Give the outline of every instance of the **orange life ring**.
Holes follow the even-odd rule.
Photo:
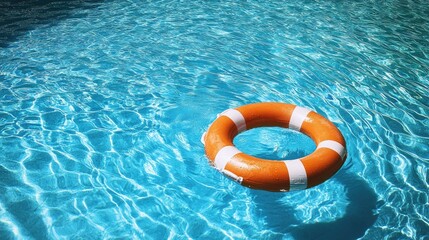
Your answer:
[[[211,125],[202,138],[206,154],[212,164],[222,173],[247,187],[272,191],[286,191],[304,189],[318,185],[330,178],[341,168],[346,158],[345,140],[340,132],[333,123],[315,112],[295,105],[282,103],[267,102],[245,105],[237,108],[224,111]],[[311,138],[317,146],[314,152],[302,158],[293,160],[270,160],[253,157],[238,150],[233,143],[234,137],[241,132],[254,128],[275,126],[293,129],[302,132]]]

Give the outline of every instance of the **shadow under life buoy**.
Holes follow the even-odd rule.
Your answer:
[[[260,214],[266,219],[267,227],[272,231],[281,234],[291,235],[296,239],[356,239],[363,236],[367,230],[372,226],[378,217],[376,213],[377,203],[377,198],[375,193],[371,187],[363,179],[356,175],[345,171],[336,174],[334,178],[345,187],[347,199],[349,202],[342,217],[329,222],[325,222],[303,223],[295,217],[293,207],[282,204],[280,200],[285,194],[281,194],[261,191],[252,191],[254,194],[254,199]]]

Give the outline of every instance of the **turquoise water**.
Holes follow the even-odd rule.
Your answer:
[[[0,239],[358,239],[429,239],[429,173],[429,4],[425,1],[169,1],[110,0],[106,1],[25,1],[0,3],[0,194]],[[347,142],[348,160],[333,178],[318,186],[304,191],[273,193],[245,188],[226,178],[209,165],[200,138],[211,122],[225,109],[260,101],[273,101],[291,103],[314,110],[328,118],[341,130]],[[308,154],[315,149],[313,142],[301,134],[281,129],[260,128],[243,133],[234,140],[239,149],[260,157],[290,159]]]

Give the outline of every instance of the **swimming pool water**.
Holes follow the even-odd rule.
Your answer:
[[[209,1],[160,1],[111,0],[107,1],[21,1],[17,3],[1,2],[0,28],[0,239],[333,239],[429,239],[428,169],[429,163],[429,4],[425,1]],[[209,165],[199,138],[211,122],[225,109],[262,101],[286,102],[312,109],[333,121],[342,132],[347,142],[348,158],[344,166],[333,178],[318,186],[304,191],[273,193],[245,188],[223,176]],[[234,141],[241,150],[261,157],[289,159],[305,155],[314,150],[314,144],[306,136],[285,130],[262,128],[243,133]]]

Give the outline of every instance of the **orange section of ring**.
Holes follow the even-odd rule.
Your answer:
[[[291,104],[268,102],[245,105],[222,113],[211,125],[203,137],[206,154],[210,161],[218,170],[246,187],[271,191],[286,191],[309,188],[322,183],[334,175],[342,166],[346,158],[345,140],[334,124],[322,116],[312,111]],[[233,143],[234,137],[241,131],[259,127],[269,127],[274,126],[295,129],[309,136],[315,143],[317,147],[313,153],[299,159],[291,160],[270,160],[253,157],[236,149]]]

